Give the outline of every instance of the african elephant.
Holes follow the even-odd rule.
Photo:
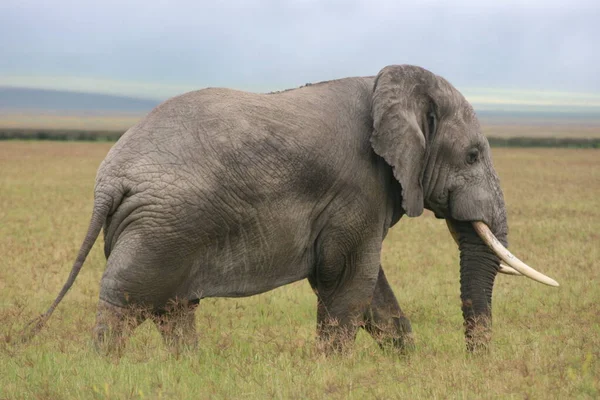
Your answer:
[[[468,350],[484,346],[489,340],[493,283],[502,259],[520,273],[554,286],[556,282],[521,263],[507,251],[507,216],[501,188],[491,160],[489,144],[482,133],[472,106],[448,81],[418,66],[394,65],[383,68],[376,77],[354,77],[318,83],[277,93],[255,94],[216,87],[183,94],[163,103],[121,137],[98,168],[90,226],[66,284],[49,310],[41,316],[35,328],[39,330],[71,286],[103,226],[107,266],[101,281],[95,337],[97,343],[113,345],[124,337],[125,317],[138,306],[147,312],[136,312],[131,327],[148,317],[154,318],[168,343],[195,343],[194,309],[201,298],[250,296],[307,278],[318,296],[317,331],[326,348],[338,349],[353,339],[358,327],[363,327],[379,341],[403,348],[411,343],[411,325],[401,310],[380,266],[381,245],[388,231],[403,216],[420,217],[425,207],[447,221],[459,244],[461,297]]]

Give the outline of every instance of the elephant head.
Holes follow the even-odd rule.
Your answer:
[[[420,67],[401,65],[385,67],[375,79],[372,102],[373,133],[370,140],[374,151],[392,167],[394,176],[401,185],[402,209],[410,217],[420,216],[425,208],[433,211],[437,218],[445,218],[460,247],[460,274],[462,309],[466,330],[467,347],[472,350],[489,341],[489,329],[491,325],[491,302],[494,279],[500,268],[500,258],[522,274],[547,284],[557,286],[556,282],[525,265],[506,250],[508,229],[506,210],[498,176],[493,167],[489,144],[482,132],[474,110],[464,97],[448,81]]]

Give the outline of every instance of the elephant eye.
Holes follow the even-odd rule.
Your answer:
[[[468,164],[473,164],[478,161],[479,157],[479,150],[476,148],[472,148],[474,149],[469,150],[467,154],[467,158],[466,160]]]
[[[433,135],[435,132],[436,127],[436,123],[437,123],[435,114],[433,111],[429,111],[427,115],[427,119],[429,132],[429,135]]]

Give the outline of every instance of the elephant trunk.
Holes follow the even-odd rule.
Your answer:
[[[492,292],[495,278],[498,271],[500,260],[479,237],[469,223],[464,225],[464,229],[460,229],[460,275],[462,310],[464,320],[466,344],[469,351],[473,351],[486,347],[491,338],[492,308]]]
[[[500,259],[504,260],[506,264],[505,268],[516,273],[521,274],[539,282],[552,286],[560,286],[555,280],[533,269],[521,261],[506,249],[501,242],[506,243],[506,233],[500,233],[497,238],[491,231],[487,225],[481,222],[463,222],[447,220],[449,230],[459,245],[460,253],[461,288],[462,311],[465,322],[467,346],[469,350],[473,351],[486,346],[490,339],[491,325],[491,310],[492,290],[496,274],[501,271]],[[506,229],[499,229],[500,232],[506,232]],[[505,227],[505,223],[499,226]]]

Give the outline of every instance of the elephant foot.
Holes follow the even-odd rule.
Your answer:
[[[415,343],[410,322],[406,317],[394,317],[387,320],[380,320],[376,322],[371,319],[366,319],[365,329],[373,338],[378,344],[383,351],[387,352],[398,353],[402,355],[406,355],[412,353],[415,349]]]
[[[317,350],[325,355],[338,354],[344,354],[349,352],[355,340],[359,324],[355,322],[351,323],[349,322],[345,323],[335,319],[329,319],[318,322],[317,328]]]
[[[133,330],[143,322],[145,313],[140,310],[135,310],[130,307],[118,307],[101,300],[98,305],[96,323],[93,332],[93,336],[95,348],[100,354],[121,356],[127,339]]]
[[[466,321],[465,326],[466,329],[465,334],[466,346],[468,351],[473,354],[484,354],[488,352],[492,334],[491,329],[491,319],[487,316],[479,316],[470,318]]]
[[[153,314],[152,318],[163,338],[165,344],[173,354],[179,354],[184,351],[195,350],[198,345],[198,337],[196,329],[195,312],[199,301],[178,300],[170,302],[165,309]]]

